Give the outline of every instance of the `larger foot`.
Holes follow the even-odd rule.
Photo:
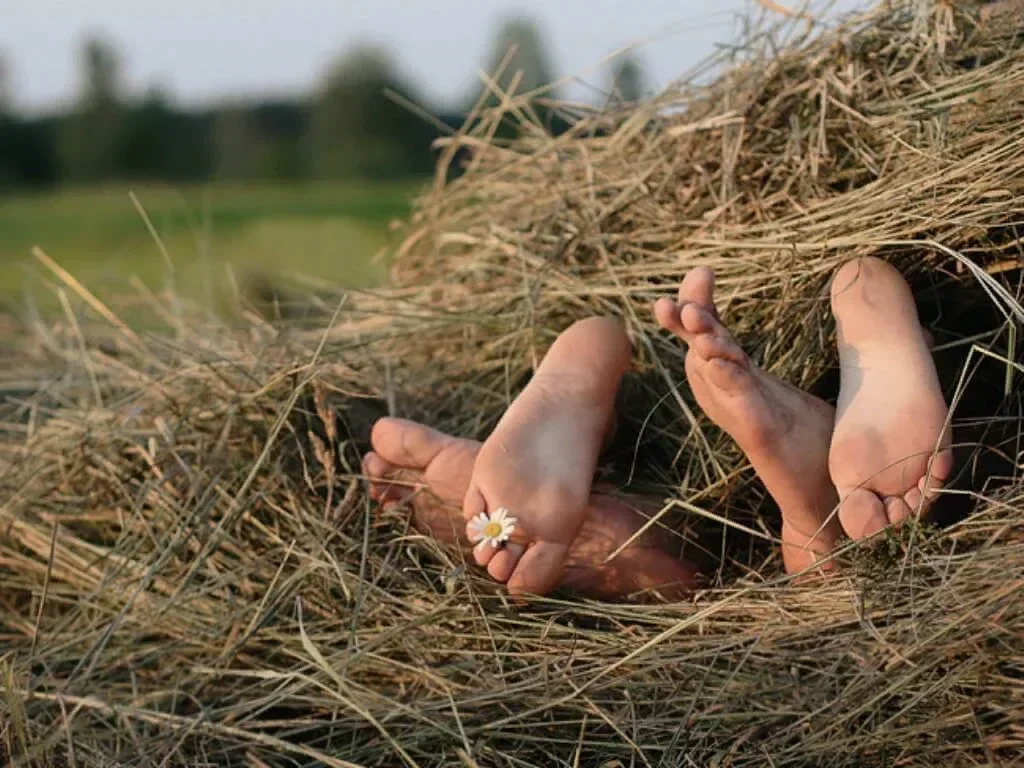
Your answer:
[[[468,551],[470,545],[459,508],[468,488],[475,461],[482,447],[478,442],[454,438],[414,422],[385,418],[375,426],[372,437],[373,451],[364,458],[364,471],[371,480],[370,493],[378,502],[410,502],[417,527],[445,543],[463,546]],[[638,499],[634,502],[592,492],[587,501],[583,523],[568,552],[566,562],[556,586],[608,601],[651,591],[671,599],[683,597],[695,587],[698,570],[671,555],[672,542],[650,528],[616,555],[617,550],[636,534],[646,517],[633,507],[645,508],[648,500]]]
[[[463,508],[467,525],[482,514],[493,514],[504,508],[517,521],[516,532],[504,546],[496,547],[485,541],[475,550],[475,558],[497,581],[507,582],[511,594],[546,594],[559,582],[569,549],[582,525],[600,451],[613,422],[615,397],[631,357],[631,347],[621,323],[609,318],[592,318],[575,323],[556,340],[524,390],[514,401],[478,453]]]
[[[679,290],[678,300],[660,299],[654,308],[657,321],[687,344],[686,373],[695,398],[708,417],[735,440],[782,511],[782,548],[785,567],[790,573],[804,571],[831,552],[842,531],[832,515],[837,496],[827,473],[827,457],[833,422],[833,410],[828,404],[787,384],[755,366],[722,325],[713,302],[714,276],[710,269],[698,268],[687,274]]]
[[[829,458],[830,473],[840,496],[839,518],[847,534],[855,538],[867,537],[914,514],[925,511],[937,490],[952,471],[951,435],[947,425],[948,412],[924,330],[920,324],[910,289],[896,269],[879,259],[867,258],[846,263],[835,275],[832,287],[832,307],[838,326],[841,379],[836,422]]]

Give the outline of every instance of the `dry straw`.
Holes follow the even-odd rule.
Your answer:
[[[993,765],[1024,761],[1024,486],[1019,481],[1019,202],[1024,191],[1024,57],[1016,23],[978,24],[975,14],[943,4],[893,2],[832,30],[795,18],[779,29],[762,28],[650,104],[584,111],[570,132],[553,139],[518,96],[444,144],[442,164],[468,155],[466,173],[423,194],[394,263],[394,288],[338,302],[315,330],[251,321],[242,331],[222,328],[154,300],[170,327],[166,334],[135,332],[44,253],[67,312],[3,352],[7,382],[0,474],[0,659],[3,759],[22,766],[612,766]],[[824,583],[794,586],[783,575],[772,545],[778,522],[739,454],[700,417],[685,387],[678,346],[654,328],[648,307],[693,265],[710,264],[719,274],[724,317],[759,362],[796,385],[828,388],[835,361],[826,285],[835,266],[856,255],[882,255],[911,276],[949,369],[966,474],[949,498],[970,515],[942,531],[913,526],[871,548],[845,551],[840,575]],[[484,434],[560,328],[593,312],[622,315],[637,343],[637,370],[622,407],[632,428],[613,464],[617,479],[676,502],[659,524],[703,529],[687,547],[712,561],[712,588],[683,603],[609,604],[557,596],[520,609],[400,513],[380,514],[368,503],[355,461],[375,408],[423,418],[463,436]],[[519,122],[519,139],[494,139],[499,119]]]

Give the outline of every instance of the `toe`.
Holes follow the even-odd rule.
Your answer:
[[[451,442],[453,438],[427,426],[403,419],[391,418],[380,419],[374,426],[371,435],[371,442],[376,453],[387,462],[403,467],[421,469],[426,468]]]
[[[525,550],[523,546],[514,542],[510,542],[496,552],[490,560],[487,566],[488,574],[497,581],[504,583],[508,581]]]
[[[740,365],[744,364],[747,359],[743,351],[728,335],[718,335],[710,333],[702,333],[694,338],[692,348],[698,355],[706,360],[721,359]]]
[[[393,473],[396,468],[385,460],[378,454],[372,451],[363,456],[362,467],[364,475],[372,482],[377,482],[388,479]]]
[[[714,275],[712,270],[706,267],[698,267],[691,270],[684,278],[679,288],[678,297],[679,304],[683,304],[692,302],[707,307],[713,307]]]
[[[921,495],[923,500],[926,505],[932,503],[938,497],[938,493],[944,482],[933,476],[925,476],[920,479],[917,485],[917,490]]]
[[[932,463],[932,472],[919,479],[918,483],[903,495],[903,500],[913,514],[924,517],[937,498],[951,469],[949,463],[943,462],[941,455]]]
[[[687,358],[687,375],[701,378],[717,389],[733,392],[749,387],[751,380],[748,359],[743,351],[716,319],[705,310],[691,304],[683,308],[683,322],[687,329],[690,349]]]
[[[489,565],[494,556],[500,552],[497,548],[487,541],[482,541],[475,545],[473,549],[473,555],[475,563],[482,567],[489,568]]]
[[[508,580],[508,589],[514,595],[545,595],[558,586],[564,572],[568,550],[567,546],[551,542],[538,542],[527,549]]]
[[[689,303],[682,306],[680,313],[680,319],[685,332],[692,334],[709,334],[724,335],[724,330],[708,309],[695,303]]]
[[[922,504],[924,497],[920,487],[915,487],[903,495],[903,500],[906,505],[913,514],[919,514],[923,513]]]
[[[685,332],[680,317],[680,306],[674,301],[668,298],[662,298],[657,301],[654,306],[654,315],[657,322],[662,328],[679,336]]]
[[[924,494],[927,500],[933,500],[938,490],[943,486],[953,472],[953,454],[951,449],[944,449],[931,458],[926,475],[919,480],[918,489]]]
[[[746,366],[737,363],[730,359],[723,357],[713,357],[708,360],[704,360],[699,367],[702,379],[715,389],[733,394],[742,394],[752,386],[752,378]]]
[[[884,504],[886,516],[890,524],[894,525],[898,525],[905,521],[913,514],[913,510],[907,503],[903,497],[897,496],[891,496],[884,499]]]
[[[379,503],[384,504],[402,500],[409,495],[410,490],[407,485],[396,482],[398,469],[374,452],[370,452],[365,455],[362,463],[363,473],[369,481],[369,494],[371,498]]]
[[[841,499],[838,515],[841,526],[848,536],[855,539],[862,539],[872,536],[885,529],[889,525],[884,504],[880,498],[870,491],[860,488],[845,491],[841,488],[837,489]]]
[[[487,506],[486,501],[475,484],[471,483],[468,488],[464,497],[463,504],[463,517],[467,524],[474,518],[487,511]]]

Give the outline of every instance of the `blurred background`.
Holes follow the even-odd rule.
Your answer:
[[[515,48],[504,84],[519,70],[522,90],[555,81],[551,96],[599,106],[616,100],[630,102],[659,91],[736,34],[752,5],[744,0],[608,2],[597,0],[435,0],[183,0],[140,3],[134,0],[7,0],[0,16],[0,262],[5,266],[0,302],[15,302],[46,273],[30,256],[35,244],[90,287],[161,289],[172,272],[176,289],[197,299],[224,300],[248,274],[339,287],[366,287],[382,279],[387,265],[373,258],[389,240],[388,222],[406,215],[412,197],[433,172],[433,139],[460,126],[483,91],[485,78]],[[552,130],[564,127],[556,113],[545,116]]]

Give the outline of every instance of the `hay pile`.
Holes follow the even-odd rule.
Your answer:
[[[376,766],[977,765],[1024,761],[1024,484],[1018,481],[1020,273],[1019,200],[1024,187],[1024,55],[1013,24],[979,26],[967,12],[892,3],[839,29],[808,36],[793,26],[787,48],[775,54],[779,33],[758,35],[706,84],[685,83],[648,105],[581,115],[571,133],[552,139],[533,123],[525,102],[506,100],[503,119],[522,119],[521,139],[492,141],[497,112],[446,144],[443,165],[461,147],[473,151],[466,173],[424,194],[395,263],[395,287],[384,295],[356,297],[316,331],[252,321],[242,331],[212,326],[170,301],[153,303],[169,327],[161,336],[125,328],[73,281],[63,280],[105,323],[59,318],[3,352],[8,378],[0,477],[0,665],[4,760],[32,766]],[[355,468],[369,422],[385,408],[470,436],[486,432],[559,329],[595,311],[623,315],[637,343],[637,368],[626,399],[632,424],[620,480],[720,518],[715,587],[682,604],[614,605],[555,597],[518,609],[449,550],[410,529],[407,516],[374,511]],[[827,387],[835,364],[826,288],[833,267],[854,255],[883,255],[912,275],[940,350],[951,354],[965,490],[971,516],[942,531],[913,526],[871,548],[848,548],[842,575],[824,584],[796,587],[785,580],[770,540],[778,523],[739,455],[690,405],[677,345],[653,328],[648,306],[694,264],[712,264],[720,275],[724,316],[759,362],[797,385]]]

